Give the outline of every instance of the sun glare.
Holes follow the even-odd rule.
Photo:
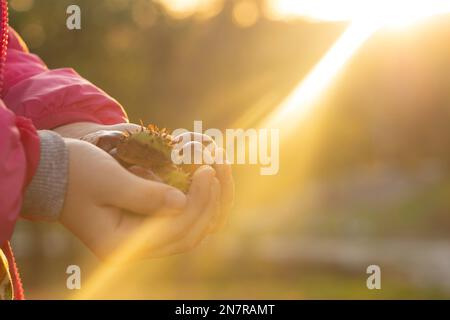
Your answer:
[[[224,0],[155,0],[163,5],[172,17],[179,19],[186,18],[194,14],[200,18],[208,18],[213,16],[219,13],[223,6]]]
[[[365,23],[355,23],[350,26],[308,75],[292,92],[268,119],[268,121],[262,126],[267,127],[278,127],[283,123],[283,128],[287,128],[292,120],[296,121],[304,117],[311,109],[314,105],[315,101],[328,86],[334,78],[360,46],[371,36],[376,29],[376,26]]]
[[[343,0],[339,1],[335,0],[317,0],[309,1],[287,0],[267,0],[267,4],[266,4],[269,14],[280,19],[293,19],[301,17],[317,20],[332,21],[349,21],[360,12],[364,9],[363,2],[365,1],[357,0]]]
[[[309,1],[289,0],[267,0],[267,8],[274,16],[284,19],[291,19],[300,17],[325,21],[354,21],[363,18],[371,20],[375,20],[382,25],[413,23],[428,16],[441,13],[449,12],[450,0],[345,0],[313,0]]]
[[[298,126],[300,121],[304,119],[313,108],[315,103],[329,86],[340,71],[363,44],[378,30],[382,28],[394,28],[405,27],[424,19],[439,14],[450,13],[450,0],[425,0],[343,0],[339,1],[333,0],[298,1],[294,0],[277,0],[268,2],[272,9],[278,15],[286,18],[305,17],[312,19],[334,21],[351,21],[350,25],[347,29],[312,70],[264,122],[261,126],[274,127],[282,127],[286,129],[294,125]]]

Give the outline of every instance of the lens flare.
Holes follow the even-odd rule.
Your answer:
[[[353,55],[365,42],[373,33],[378,28],[373,24],[355,22],[350,26],[308,75],[293,91],[275,111],[262,126],[265,127],[279,127],[282,123],[284,131],[291,125],[297,124],[298,119],[304,118],[311,110],[315,102]]]
[[[294,125],[298,126],[300,121],[306,117],[313,109],[317,101],[331,84],[337,75],[365,42],[378,30],[385,27],[392,28],[404,27],[435,15],[450,13],[450,1],[438,0],[425,1],[421,0],[398,0],[394,1],[386,0],[318,0],[312,1],[278,0],[269,2],[272,10],[282,16],[290,18],[295,17],[306,17],[314,19],[333,21],[351,21],[350,25],[347,29],[312,70],[276,109],[269,117],[264,120],[261,126],[266,127],[278,127],[282,125],[284,133]]]
[[[268,11],[274,17],[281,19],[295,19],[300,17],[324,21],[351,21],[360,20],[363,16],[367,19],[377,20],[377,23],[386,25],[399,23],[404,24],[412,23],[432,15],[449,12],[450,4],[448,0],[394,0],[317,0],[309,1],[287,0],[267,0],[266,6]]]

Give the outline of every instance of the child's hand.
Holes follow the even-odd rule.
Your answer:
[[[213,224],[212,231],[216,230],[224,224],[234,201],[234,182],[231,167],[226,160],[226,153],[224,149],[218,147],[210,137],[199,133],[186,133],[174,138],[181,140],[180,147],[187,147],[192,144],[194,149],[204,151],[204,147],[208,147],[206,152],[212,152],[213,156],[225,160],[222,164],[214,164],[213,166],[216,171],[221,187],[221,213]],[[125,123],[113,125],[102,125],[93,123],[82,122],[65,125],[54,130],[66,137],[81,139],[82,138],[90,143],[97,144],[99,138],[109,134],[112,138],[114,135],[114,131],[129,132],[137,131],[141,129],[140,125],[129,123]],[[203,144],[199,144],[197,141],[203,141]],[[108,143],[107,138],[104,142]]]
[[[114,125],[104,125],[95,123],[85,122],[80,122],[76,123],[73,123],[61,126],[53,130],[58,133],[62,136],[68,138],[80,139],[92,133],[100,131],[121,131],[123,132],[128,131],[132,132],[135,131],[140,130],[141,126],[136,124],[128,123],[122,123]]]
[[[143,236],[138,236],[139,243],[144,243],[139,250],[134,249],[140,257],[158,257],[181,253],[191,250],[199,244],[207,235],[210,231],[210,226],[220,213],[220,184],[218,180],[215,176],[215,170],[208,166],[203,166],[196,171],[193,176],[193,180],[188,195],[188,203],[186,208],[180,215],[174,216],[167,215],[163,212],[154,218],[148,219],[143,228],[139,232]],[[135,224],[127,227],[131,232],[139,226],[139,222]],[[148,234],[148,230],[153,231]]]
[[[219,148],[211,137],[203,134],[192,132],[188,132],[173,138],[175,141],[179,141],[177,148],[184,149],[182,150],[197,151],[207,153],[207,157],[211,157],[219,162],[213,164],[216,174],[221,186],[221,213],[213,224],[211,230],[215,231],[224,225],[234,201],[234,179],[233,179],[231,166],[227,160],[226,152],[223,148]],[[197,141],[203,141],[201,143]]]
[[[123,168],[110,156],[96,147],[86,142],[66,138],[66,143],[69,149],[69,183],[61,219],[62,223],[77,236],[96,254],[102,257],[106,256],[144,223],[163,221],[164,234],[146,245],[149,249],[147,255],[176,253],[181,250],[185,244],[184,238],[190,246],[204,236],[204,224],[209,222],[216,214],[215,205],[218,200],[218,187],[215,182],[214,170],[208,167],[199,170],[194,176],[193,184],[188,197],[178,190],[167,185],[137,177]],[[134,214],[124,213],[131,210]]]

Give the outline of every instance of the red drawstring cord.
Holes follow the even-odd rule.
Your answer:
[[[23,288],[21,280],[16,263],[13,252],[11,246],[9,242],[8,242],[0,249],[2,249],[4,253],[8,260],[10,274],[11,276],[12,283],[14,290],[14,300],[25,300]]]
[[[0,95],[3,96],[4,84],[4,73],[6,61],[8,41],[8,35],[9,31],[8,24],[8,7],[7,0],[1,0],[1,23],[0,46]]]
[[[8,35],[9,31],[8,24],[8,7],[7,0],[1,0],[1,22],[0,29],[1,27],[0,36],[0,96],[3,97],[4,83],[4,74],[6,61],[8,41]],[[19,300],[24,299],[24,296],[21,281],[9,241],[3,248],[5,255],[7,256],[14,289],[14,299]]]

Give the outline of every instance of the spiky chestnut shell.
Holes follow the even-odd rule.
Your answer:
[[[175,165],[171,167],[164,167],[156,170],[156,174],[167,184],[175,187],[182,191],[182,192],[187,193],[191,182],[191,177],[190,173],[185,172],[182,168]]]
[[[191,174],[179,166],[173,164],[171,158],[172,151],[175,144],[171,135],[167,133],[166,129],[158,129],[155,125],[151,125],[135,133],[126,133],[117,145],[115,157],[128,166],[139,166],[151,170],[166,183],[177,188],[183,192],[187,192],[189,188],[191,180]]]
[[[151,125],[146,128],[142,127],[140,131],[133,133],[127,132],[117,145],[117,157],[123,161],[130,164],[139,165],[146,168],[153,168],[172,164],[171,155],[174,143],[172,137],[167,133],[165,129],[160,130],[155,126]]]

